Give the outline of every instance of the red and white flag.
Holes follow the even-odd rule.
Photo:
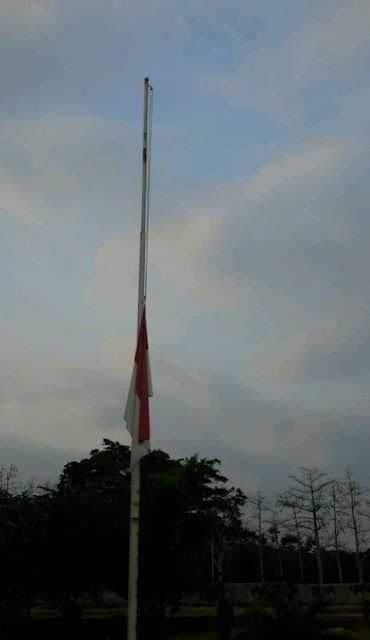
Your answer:
[[[144,456],[150,452],[150,428],[149,405],[149,397],[153,396],[149,358],[145,308],[144,306],[139,331],[134,366],[124,415],[124,419],[127,424],[127,428],[132,437],[131,454],[131,468]]]

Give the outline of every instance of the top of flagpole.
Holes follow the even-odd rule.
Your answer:
[[[147,260],[147,243],[148,209],[148,197],[149,193],[148,182],[148,134],[149,92],[152,88],[149,83],[149,77],[144,78],[144,102],[143,125],[142,167],[142,192],[141,215],[140,238],[139,271],[138,300],[138,308],[137,331],[139,331],[143,309],[146,301],[146,282]]]

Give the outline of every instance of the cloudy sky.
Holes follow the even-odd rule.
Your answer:
[[[0,463],[16,463],[22,477],[56,478],[65,462],[85,456],[106,437],[129,444],[122,419],[135,347],[143,80],[148,75],[154,88],[154,104],[148,290],[148,322],[154,393],[151,405],[153,445],[180,457],[199,451],[204,456],[222,458],[224,472],[243,489],[282,487],[298,465],[312,465],[337,474],[349,464],[361,481],[370,482],[367,463],[370,439],[369,219],[370,3],[366,0],[2,0],[0,12],[0,126],[1,308]]]

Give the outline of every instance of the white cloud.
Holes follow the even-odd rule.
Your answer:
[[[242,274],[224,269],[224,260],[230,251],[229,230],[239,239],[259,236],[277,241],[274,224],[278,224],[278,236],[294,239],[299,234],[314,238],[326,231],[331,239],[347,237],[348,229],[344,221],[337,218],[334,232],[323,227],[315,217],[299,211],[302,199],[320,193],[322,186],[339,175],[352,153],[347,143],[325,142],[321,144],[305,146],[277,158],[253,176],[218,188],[215,192],[185,202],[166,219],[151,221],[149,245],[149,312],[151,316],[151,329],[158,345],[185,344],[189,325],[200,312],[210,313],[228,331],[239,331],[246,339],[253,325],[260,324],[261,328],[252,345],[248,344],[248,354],[239,349],[232,357],[243,361],[242,371],[255,381],[293,375],[299,359],[310,344],[322,341],[337,325],[329,311],[312,309],[293,293],[284,290],[284,283],[278,287],[270,285],[254,274]],[[88,292],[88,299],[108,320],[124,324],[132,343],[136,317],[138,236],[131,226],[126,225],[107,235],[96,255],[97,269]],[[274,323],[275,331],[273,337],[263,328],[266,323]]]
[[[213,192],[186,201],[166,219],[151,221],[149,249],[149,320],[155,394],[153,410],[161,427],[161,438],[167,438],[170,431],[162,423],[165,411],[177,421],[175,406],[186,407],[187,422],[192,422],[193,411],[202,416],[202,437],[207,438],[207,421],[212,413],[216,431],[228,423],[228,443],[257,455],[268,452],[275,457],[293,459],[302,464],[327,463],[330,454],[320,449],[320,429],[335,433],[335,421],[327,427],[328,415],[339,408],[356,407],[363,397],[365,387],[348,381],[320,383],[302,377],[300,366],[313,349],[319,350],[341,333],[350,330],[355,319],[352,311],[344,327],[343,322],[347,309],[360,308],[355,294],[350,298],[325,294],[328,286],[323,276],[323,303],[313,308],[303,286],[291,291],[285,289],[284,277],[278,285],[264,281],[262,275],[225,269],[224,258],[234,250],[230,246],[230,233],[242,243],[245,237],[247,253],[251,237],[267,238],[273,248],[278,237],[285,238],[288,247],[302,240],[343,242],[354,236],[354,231],[347,219],[318,207],[317,217],[300,213],[300,203],[309,195],[318,202],[330,183],[335,190],[356,150],[348,141],[326,141],[321,144],[306,145],[275,158],[255,175],[220,187]],[[90,288],[90,301],[103,313],[126,327],[126,332],[108,336],[102,347],[101,356],[105,365],[117,371],[127,365],[130,372],[135,340],[138,245],[137,235],[129,227],[119,227],[113,235],[108,235],[97,253],[97,272]],[[231,382],[245,391],[245,403],[237,415],[228,416],[222,402],[218,407],[211,375],[222,370]],[[193,322],[199,313],[207,314],[210,332],[214,324],[220,328],[220,340],[228,343],[231,331],[238,337],[228,348],[229,363],[220,359],[221,345],[206,352],[200,347],[202,357],[192,356],[208,336],[195,332]],[[252,390],[267,404],[262,414],[254,410],[248,395]],[[281,420],[284,424],[285,406],[289,424],[296,423],[288,436],[280,433],[277,427]],[[197,430],[195,417],[194,428],[189,425],[186,432],[189,439]],[[305,281],[310,282],[312,267],[309,263]],[[194,365],[202,362],[203,372]],[[272,258],[268,268],[275,270]]]
[[[126,334],[117,332],[106,337],[96,358],[87,362],[80,358],[73,361],[68,356],[62,357],[37,350],[15,350],[0,369],[2,394],[0,401],[0,413],[2,422],[15,438],[20,438],[25,434],[35,444],[62,450],[69,446],[75,451],[83,451],[99,445],[103,437],[117,438],[125,443],[130,441],[124,427],[123,414],[133,364],[134,346]],[[163,353],[151,348],[151,355],[155,398],[152,402],[153,411],[177,412],[182,415],[195,413],[199,417],[210,414],[211,406],[209,385],[195,365],[185,369],[163,359]],[[160,424],[156,424],[155,442],[163,433]]]
[[[183,203],[161,222],[151,221],[149,247],[149,271],[160,272],[165,283],[171,285],[178,294],[192,296],[197,302],[213,311],[234,307],[235,295],[219,279],[220,274],[209,271],[208,258],[217,248],[222,251],[223,228],[233,220],[238,221],[241,212],[245,217],[245,226],[242,233],[247,235],[250,225],[260,225],[268,234],[268,226],[275,215],[279,214],[281,227],[286,235],[292,227],[295,231],[297,222],[302,216],[294,210],[294,205],[300,206],[307,192],[320,192],[321,185],[333,177],[343,168],[353,152],[348,143],[338,141],[306,146],[277,157],[255,174],[245,179],[226,184],[203,196]],[[118,229],[106,238],[97,253],[96,262],[100,270],[93,284],[94,298],[100,309],[110,309],[113,317],[118,317],[115,311],[118,304],[122,312],[126,303],[117,293],[122,289],[131,303],[136,289],[136,272],[138,245],[137,235],[129,225]],[[289,226],[281,217],[281,201],[288,196],[290,200],[286,216],[289,220]],[[297,217],[291,228],[292,215]],[[262,213],[258,205],[267,207]],[[304,211],[303,217],[304,223],[307,217]],[[149,275],[154,280],[156,275]]]
[[[123,123],[87,115],[71,115],[55,114],[34,118],[17,118],[3,120],[0,129],[1,148],[0,157],[3,169],[2,188],[2,209],[10,218],[47,225],[64,222],[65,217],[70,218],[96,214],[97,207],[116,213],[122,210],[122,199],[128,209],[137,181],[130,173],[129,159],[122,149],[129,149],[133,137],[129,127]],[[117,156],[119,146],[123,158],[118,161]],[[122,177],[120,171],[126,168],[126,177]]]
[[[34,115],[4,118],[0,126],[1,212],[13,223],[8,228],[18,262],[7,278],[9,299],[13,305],[13,280],[19,284],[17,306],[27,320],[11,324],[11,310],[5,319],[14,342],[46,343],[67,354],[63,361],[53,353],[12,354],[4,372],[2,412],[4,424],[21,440],[25,432],[32,441],[62,450],[67,444],[82,452],[99,445],[103,436],[125,439],[122,415],[135,346],[138,247],[141,106],[131,87],[146,73],[158,88],[155,103],[155,151],[149,249],[148,300],[149,331],[155,395],[153,399],[154,443],[175,442],[181,455],[185,447],[202,447],[206,456],[216,440],[231,459],[252,452],[258,462],[269,451],[269,459],[328,463],[330,450],[321,451],[322,434],[334,435],[342,414],[349,425],[359,406],[365,414],[368,385],[362,380],[315,380],[300,367],[310,356],[347,339],[367,312],[367,289],[360,277],[363,258],[355,266],[350,251],[342,263],[342,247],[366,236],[360,195],[354,177],[365,172],[366,158],[357,156],[367,127],[367,94],[356,85],[357,72],[363,70],[369,33],[368,2],[308,2],[250,0],[181,3],[170,0],[123,2],[117,0],[4,2],[2,24],[6,64],[3,91],[11,112]],[[235,106],[263,111],[282,119],[287,126],[273,137],[254,131],[258,145],[245,147],[249,156],[271,144],[270,158],[258,171],[203,191],[190,160],[199,151],[199,111],[236,130],[218,101],[204,102],[203,87]],[[322,119],[321,128],[300,126],[312,107]],[[119,119],[95,114],[119,107]],[[193,60],[195,41],[205,58]],[[355,94],[343,97],[348,79]],[[324,121],[330,108],[337,109],[335,117]],[[215,161],[206,167],[220,176]],[[219,131],[220,146],[228,130]],[[264,460],[254,477],[269,463]],[[98,242],[94,265],[91,257]]]
[[[306,108],[305,100],[310,103],[309,95],[304,98],[302,92],[310,84],[324,80],[329,77],[351,76],[357,72],[360,65],[365,62],[367,46],[370,40],[370,13],[368,0],[358,0],[351,2],[340,2],[332,4],[332,13],[329,19],[322,19],[323,8],[321,3],[312,6],[311,20],[306,20],[302,26],[291,33],[288,39],[271,46],[267,41],[261,43],[259,49],[250,50],[247,44],[240,44],[237,63],[226,71],[211,73],[201,78],[198,85],[199,90],[204,90],[216,95],[235,108],[249,108],[267,112],[283,120],[288,126],[302,122]]]
[[[95,434],[89,434],[86,428],[98,428],[96,423],[100,403],[107,402],[107,394],[103,391],[98,401],[89,391],[82,375],[80,379],[71,377],[67,364],[54,360],[53,365],[39,353],[24,353],[12,358],[8,366],[2,367],[2,385],[4,397],[0,407],[3,424],[6,423],[14,437],[21,437],[25,433],[33,442],[62,449],[69,443],[76,449],[84,450],[87,441],[93,442]]]
[[[0,179],[0,211],[4,215],[24,223],[40,224],[41,220],[37,214],[37,206],[38,196],[33,193],[33,203],[30,202],[30,192],[23,188],[19,181],[15,181],[11,178],[4,177]]]
[[[3,0],[1,6],[1,27],[8,32],[8,38],[10,35],[14,38],[21,35],[23,40],[29,33],[40,35],[40,31],[52,25],[57,21],[58,15],[58,0]]]
[[[253,176],[247,180],[244,193],[248,200],[254,202],[279,197],[281,193],[292,189],[299,190],[308,183],[309,187],[314,182],[321,181],[323,176],[327,177],[331,173],[343,165],[348,158],[350,151],[348,142],[334,141],[329,141],[310,145],[306,145],[299,149],[286,152],[275,161],[262,168],[257,175]]]
[[[137,306],[138,266],[139,236],[133,232],[131,226],[126,225],[115,230],[114,234],[108,234],[96,252],[95,262],[97,269],[87,293],[87,300],[96,307],[103,316],[112,320],[121,322],[125,317],[135,327]]]
[[[353,0],[349,2],[338,2],[333,16],[327,20],[316,20],[309,27],[306,36],[300,39],[300,43],[297,47],[297,55],[294,59],[294,76],[299,77],[312,69],[313,65],[322,62],[332,64],[345,62],[360,53],[359,48],[364,44],[368,44],[370,40],[370,7],[367,0]]]
[[[207,307],[213,310],[222,309],[225,304],[233,305],[233,293],[225,291],[220,297],[217,284],[207,270],[204,264],[217,236],[219,228],[219,220],[217,212],[208,210],[192,210],[188,215],[180,213],[174,222],[169,220],[155,224],[151,222],[150,230],[148,276],[148,300],[149,312],[153,319],[156,338],[159,343],[172,344],[177,343],[187,330],[187,323],[198,311]],[[115,229],[114,233],[107,236],[98,250],[96,257],[97,270],[88,292],[88,300],[106,317],[114,321],[124,322],[127,327],[136,325],[138,245],[138,236],[129,225]],[[169,318],[169,322],[164,325],[163,317]]]

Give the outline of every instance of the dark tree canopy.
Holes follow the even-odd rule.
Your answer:
[[[370,577],[370,555],[366,549],[365,533],[367,529],[369,506],[363,498],[364,490],[348,473],[343,484],[340,505],[333,521],[333,484],[325,474],[308,469],[293,479],[297,482],[273,504],[255,499],[262,494],[246,496],[239,488],[232,487],[222,473],[220,460],[203,458],[196,454],[188,458],[176,459],[157,449],[142,460],[140,529],[139,596],[142,605],[152,602],[174,603],[182,592],[201,592],[224,582],[274,582],[283,578],[290,582],[316,582],[318,556],[326,580],[334,583],[338,578],[338,565],[346,582],[367,581]],[[104,439],[101,449],[95,449],[84,459],[66,464],[56,485],[42,488],[18,483],[16,467],[0,468],[0,547],[3,579],[0,587],[3,602],[23,602],[29,614],[34,601],[40,598],[56,603],[67,616],[76,599],[83,594],[97,594],[107,587],[126,597],[127,593],[130,495],[129,447]],[[355,530],[355,543],[346,547],[341,542]],[[338,529],[339,515],[342,529]]]

